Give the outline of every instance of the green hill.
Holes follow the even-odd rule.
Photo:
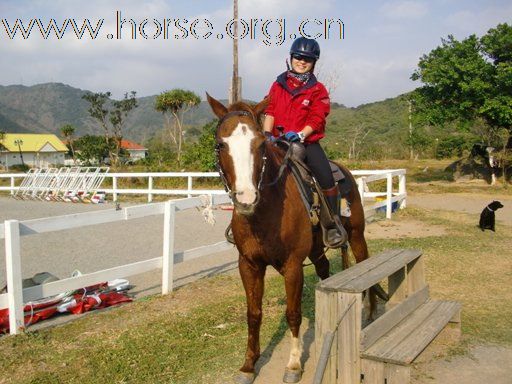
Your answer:
[[[76,129],[76,136],[81,136],[87,134],[103,134],[97,122],[90,117],[88,112],[89,104],[81,98],[87,91],[79,89],[60,83],[47,83],[28,87],[20,85],[0,86],[0,130],[7,132],[53,133],[60,135],[59,128],[66,124],[72,124]],[[124,134],[126,138],[137,141],[144,141],[163,128],[163,118],[161,114],[153,109],[155,96],[138,98],[138,107],[132,111],[126,123]],[[188,114],[187,125],[203,125],[213,118],[205,102],[200,107]]]
[[[333,157],[339,156],[348,157],[352,146],[352,155],[368,158],[393,158],[406,156],[408,149],[406,142],[409,132],[407,94],[396,97],[351,108],[333,102],[327,125],[327,135],[323,142]],[[60,135],[60,127],[66,124],[71,124],[76,127],[76,136],[91,134],[101,135],[102,131],[97,122],[90,117],[87,110],[89,105],[82,97],[87,91],[79,89],[60,83],[47,83],[28,87],[20,85],[0,86],[0,131],[11,132],[48,132]],[[154,110],[155,96],[138,98],[138,107],[131,112],[124,131],[124,138],[143,143],[161,132],[164,120],[162,115]],[[203,126],[214,118],[207,101],[203,101],[198,107],[187,114],[185,124],[189,128],[188,137],[198,136]],[[437,128],[427,127],[414,127],[432,140],[444,138],[456,131],[454,127]]]

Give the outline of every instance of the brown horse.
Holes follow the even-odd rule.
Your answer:
[[[247,299],[248,344],[244,363],[235,381],[245,384],[252,383],[255,376],[255,364],[260,355],[260,327],[262,316],[262,301],[266,266],[272,266],[284,277],[286,294],[286,318],[292,335],[291,350],[284,378],[284,382],[299,382],[302,373],[301,360],[302,349],[299,331],[302,319],[301,306],[303,283],[303,262],[308,257],[313,262],[317,274],[322,279],[329,277],[329,261],[324,255],[321,231],[313,231],[309,215],[303,204],[296,182],[286,167],[282,166],[285,153],[265,139],[259,120],[260,114],[266,109],[266,99],[253,107],[241,102],[226,107],[207,94],[208,101],[219,122],[216,133],[216,148],[220,174],[234,204],[232,223],[233,234],[239,254],[239,269]],[[353,187],[347,199],[351,209],[351,216],[342,222],[349,235],[349,242],[357,263],[367,258],[368,252],[364,234],[365,221],[363,209],[355,181],[347,168],[342,169],[353,182]],[[346,249],[343,256],[344,264],[349,264]]]

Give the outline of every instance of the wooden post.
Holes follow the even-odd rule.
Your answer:
[[[407,268],[403,267],[389,276],[388,279],[388,291],[389,299],[386,305],[386,309],[392,308],[395,305],[403,301],[407,297],[407,293],[408,285],[406,277],[406,269]]]
[[[386,380],[386,384],[401,384],[410,382],[410,366],[401,366],[393,364],[386,364],[385,367],[385,372],[384,372]]]
[[[426,285],[424,267],[423,256],[420,257],[407,264],[408,296],[421,289]]]
[[[11,181],[11,188],[10,192],[11,196],[14,195],[15,191],[14,193],[15,183],[15,178],[12,176],[10,177]]]
[[[362,206],[364,207],[364,202],[365,178],[363,177],[357,179],[358,189],[361,199]]]
[[[316,288],[315,297],[316,295],[315,303],[315,341],[316,361],[318,361],[320,352],[322,348],[324,337],[329,331],[333,333],[337,317],[337,292],[325,291]],[[323,377],[322,384],[336,384],[336,358],[335,358],[337,351],[337,336],[335,336],[335,340],[330,351],[330,358],[328,359]]]
[[[188,194],[187,197],[192,197],[191,190],[192,192],[192,176],[188,176],[187,185]]]
[[[167,294],[173,290],[173,278],[174,256],[174,234],[175,222],[176,206],[174,201],[168,201],[165,203],[164,214],[164,222],[163,245],[162,275],[162,295]]]
[[[337,384],[359,384],[361,371],[360,346],[361,321],[362,305],[362,293],[351,293],[337,292],[337,305],[339,314],[343,313],[355,297],[356,301],[342,320],[338,329],[337,340],[338,347],[337,366],[338,371]]]
[[[364,375],[364,384],[383,384],[385,383],[384,379],[384,375],[385,363],[371,360],[367,359],[362,359],[362,372]]]
[[[387,176],[387,183],[386,212],[386,218],[391,220],[392,216],[392,196],[393,198],[392,190],[393,186],[392,181],[392,173],[388,173]]]
[[[113,176],[113,201],[116,202],[117,202],[117,177],[115,176]]]
[[[153,199],[153,193],[152,195],[153,185],[153,177],[151,176],[149,176],[148,183],[148,203],[151,203]]]
[[[402,196],[404,196],[400,203],[400,209],[402,209],[406,208],[406,194],[407,196],[406,187],[406,178],[405,174],[400,174],[399,177],[399,194]]]
[[[8,294],[8,302],[9,318],[10,334],[17,334],[25,328],[24,319],[21,265],[20,242],[19,220],[7,220],[4,225],[5,243],[6,274]]]

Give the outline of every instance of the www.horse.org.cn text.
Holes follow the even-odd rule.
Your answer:
[[[95,20],[87,19],[76,20],[72,18],[65,19],[61,22],[52,18],[45,21],[39,18],[9,20],[5,18],[1,19],[3,32],[0,28],[0,39],[6,37],[11,40],[38,37],[46,40],[51,39],[61,40],[67,35],[80,40],[84,39],[133,40],[175,40],[194,39],[198,40],[209,39],[244,39],[257,40],[268,46],[275,45],[281,45],[287,40],[293,40],[300,36],[317,39],[344,39],[344,25],[341,19],[332,18],[318,19],[305,19],[292,24],[283,18],[277,19],[264,19],[260,18],[238,19],[238,33],[235,32],[235,19],[230,20],[218,27],[208,19],[200,18],[190,20],[183,18],[145,18],[138,20],[123,16],[122,11],[116,11],[115,22],[108,23],[103,18]]]

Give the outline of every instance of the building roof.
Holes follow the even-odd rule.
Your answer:
[[[128,140],[123,139],[121,142],[121,148],[128,150],[145,150],[148,149],[136,143],[132,142]]]
[[[3,139],[0,144],[10,152],[18,152],[21,147],[21,152],[50,152],[54,151],[61,152],[67,152],[68,150],[61,140],[55,134],[27,134],[5,133]],[[16,142],[20,139],[20,147]]]

